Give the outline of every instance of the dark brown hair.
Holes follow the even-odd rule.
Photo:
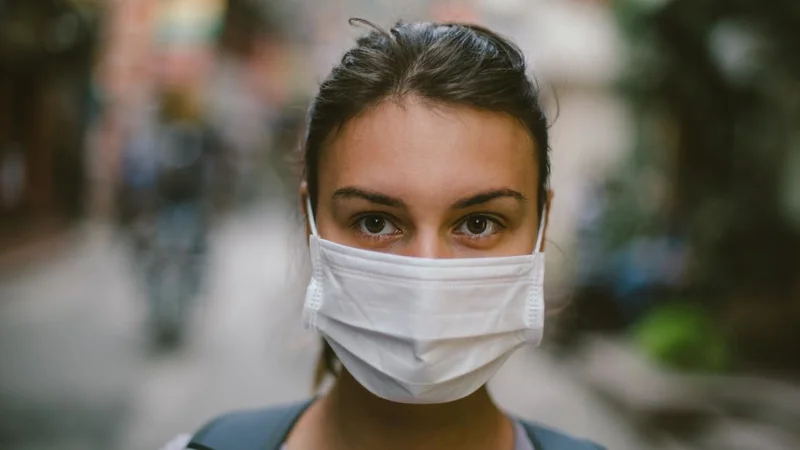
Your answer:
[[[463,106],[510,115],[525,126],[536,146],[539,173],[538,202],[539,210],[544,213],[550,169],[547,120],[540,104],[538,87],[528,74],[524,56],[516,45],[492,31],[481,26],[455,23],[398,23],[387,32],[363,19],[351,19],[350,23],[366,24],[372,30],[357,40],[355,47],[346,52],[339,63],[322,83],[309,109],[303,146],[304,175],[313,209],[317,207],[318,195],[318,165],[323,147],[348,120],[388,99],[399,99],[412,95],[430,103]],[[326,343],[323,355],[324,362],[317,374],[318,385],[326,369],[335,374],[335,355]]]

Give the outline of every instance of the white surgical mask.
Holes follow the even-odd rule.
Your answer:
[[[541,250],[544,221],[543,214],[534,254],[489,258],[433,259],[402,256],[354,248],[322,239],[317,232],[311,206],[307,200],[311,231],[310,246],[312,273],[304,304],[304,321],[308,327],[315,329],[326,339],[341,362],[354,378],[373,394],[388,400],[403,403],[445,403],[466,397],[483,386],[515,350],[526,344],[538,345],[542,337],[544,321],[543,283],[544,255]]]

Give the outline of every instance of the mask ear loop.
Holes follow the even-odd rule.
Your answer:
[[[536,244],[535,249],[535,253],[540,253],[542,248],[542,244],[546,222],[547,212],[546,214],[547,208],[545,207],[542,211],[542,216],[540,222],[539,230]]]
[[[315,222],[315,219],[310,199],[310,196],[306,196],[306,200],[307,218],[312,234],[313,235],[319,237]]]
[[[536,247],[534,250],[535,253],[540,253],[542,250],[542,241],[544,238],[544,228],[547,223],[547,205],[546,203],[542,209],[542,217],[539,221],[539,234],[536,238]],[[550,183],[546,184],[548,190],[550,190]]]

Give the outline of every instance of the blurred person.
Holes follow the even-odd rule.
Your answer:
[[[186,89],[170,88],[160,98],[156,117],[144,118],[126,147],[123,157],[123,222],[130,223],[128,230],[134,246],[136,263],[143,276],[148,300],[149,322],[156,344],[170,346],[179,342],[189,314],[191,304],[200,292],[205,264],[208,232],[215,199],[215,169],[217,164],[218,144],[205,122],[196,97]]]
[[[446,449],[562,450],[599,449],[598,445],[511,417],[492,401],[485,383],[516,349],[541,342],[544,322],[543,282],[545,234],[552,193],[549,189],[548,123],[540,104],[537,86],[528,76],[523,54],[514,44],[486,28],[454,23],[400,23],[387,32],[361,19],[352,20],[372,28],[343,58],[321,85],[309,111],[304,147],[304,181],[299,189],[306,215],[312,270],[304,306],[304,322],[325,338],[321,364],[335,380],[327,393],[298,404],[229,414],[210,422],[192,437],[178,437],[165,449],[317,449]]]
[[[118,215],[119,224],[131,235],[136,235],[136,229],[141,226],[153,209],[152,203],[156,195],[155,191],[158,165],[158,153],[159,146],[157,132],[158,126],[157,105],[142,105],[132,111],[130,119],[126,124],[126,135],[122,146],[119,184],[117,193]]]

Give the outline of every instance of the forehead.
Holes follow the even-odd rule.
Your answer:
[[[437,200],[446,201],[488,189],[507,188],[518,190],[530,198],[535,198],[538,176],[538,165],[533,141],[523,125],[508,115],[459,106],[433,105],[412,98],[401,101],[386,101],[347,122],[331,140],[321,154],[319,168],[319,191],[321,198],[344,186],[357,186],[402,198],[412,205],[415,201],[434,204]]]

